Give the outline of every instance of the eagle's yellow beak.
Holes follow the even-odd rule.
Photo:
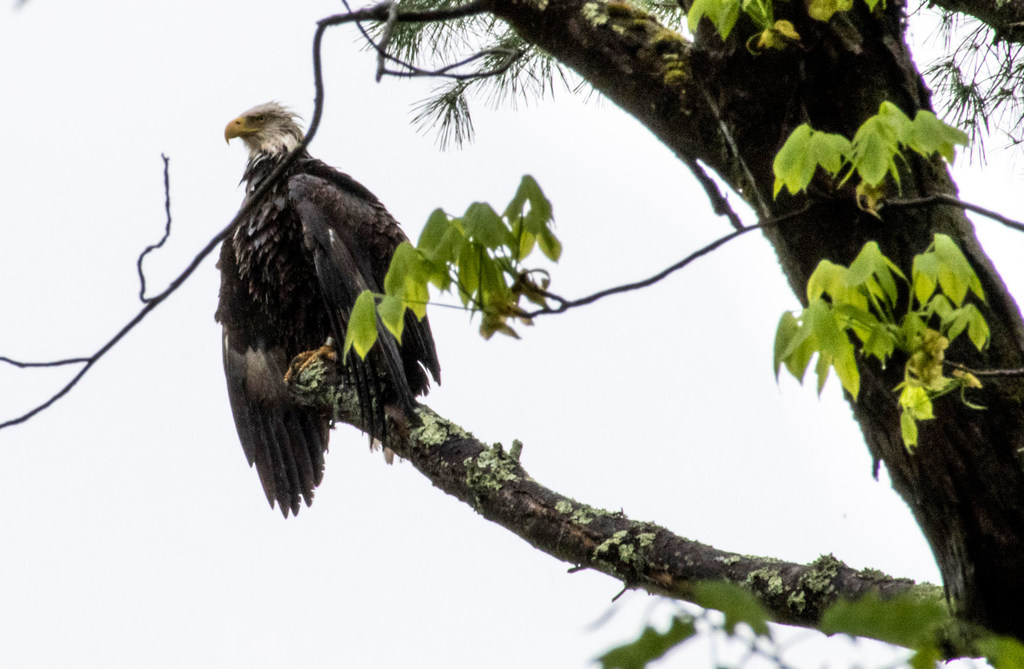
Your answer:
[[[229,122],[225,128],[224,134],[226,142],[229,143],[231,139],[244,136],[249,134],[253,134],[256,130],[252,128],[246,116],[240,116]]]

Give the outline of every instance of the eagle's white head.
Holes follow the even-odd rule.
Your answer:
[[[296,120],[299,116],[277,102],[268,102],[249,109],[228,123],[225,129],[225,138],[227,142],[236,137],[241,138],[253,156],[259,153],[275,154],[284,154],[290,152],[301,142],[304,135]]]

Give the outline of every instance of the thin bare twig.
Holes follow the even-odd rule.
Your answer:
[[[169,237],[171,230],[172,220],[170,208],[169,173],[169,158],[164,154],[160,154],[164,164],[164,180],[166,221],[164,233],[161,239],[155,244],[150,245],[145,248],[139,256],[137,260],[137,271],[140,283],[139,298],[143,304],[149,302],[151,298],[145,298],[146,286],[146,281],[142,266],[145,256],[154,250],[162,247]]]
[[[897,208],[929,206],[935,204],[945,204],[957,207],[977,213],[1018,231],[1024,232],[1024,223],[1011,219],[991,210],[960,200],[949,194],[939,193],[912,199],[886,200],[878,206],[879,211],[887,207]]]
[[[72,358],[54,361],[36,362],[27,362],[15,360],[4,356],[0,356],[0,362],[6,363],[19,368],[31,368],[54,367],[75,364],[82,364],[88,362],[91,358]]]
[[[800,209],[760,223],[743,227],[717,239],[695,251],[684,258],[647,279],[602,290],[585,297],[573,300],[568,300],[552,293],[538,289],[539,294],[558,303],[556,308],[542,308],[525,314],[525,318],[533,318],[540,315],[563,313],[569,309],[590,304],[608,296],[645,288],[662,280],[701,257],[707,255],[732,240],[750,231],[777,225],[807,213],[811,207],[810,203]]]
[[[978,377],[1015,377],[1024,376],[1024,368],[997,369],[979,370],[974,369],[960,363],[949,361],[944,361],[950,366],[954,368],[971,374]]]
[[[400,64],[406,71],[389,70],[385,68],[384,74],[397,77],[442,77],[454,80],[461,81],[480,79],[496,76],[504,73],[520,58],[524,56],[527,52],[521,49],[496,49],[483,50],[455,63],[450,64],[434,70],[426,70],[391,56],[387,56],[388,59]],[[452,73],[451,71],[480,59],[499,54],[505,55],[505,59],[495,67],[488,70],[468,73]]]
[[[742,221],[733,209],[714,181],[697,161],[691,157],[685,156],[682,160],[687,166],[705,191],[712,205],[714,213],[719,216],[726,216],[735,230],[741,230],[745,227]]]

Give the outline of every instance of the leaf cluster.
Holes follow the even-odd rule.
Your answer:
[[[376,341],[381,326],[401,342],[407,308],[419,319],[425,317],[431,283],[438,291],[456,294],[465,308],[482,314],[481,333],[486,339],[498,332],[511,336],[518,336],[509,321],[532,324],[519,302],[523,299],[546,307],[547,272],[525,268],[522,262],[538,248],[550,261],[558,262],[563,247],[552,230],[553,218],[551,205],[534,179],[527,174],[522,179],[514,196],[500,215],[487,203],[474,202],[461,217],[453,217],[439,208],[431,214],[415,246],[405,241],[397,248],[385,279],[383,296],[365,290],[355,301],[345,338],[344,355],[353,349],[364,359]]]
[[[691,33],[695,34],[701,18],[707,18],[715,27],[718,34],[723,41],[727,39],[742,12],[755,24],[759,32],[749,37],[746,44],[748,49],[754,53],[768,49],[784,49],[789,43],[799,41],[800,37],[793,24],[787,20],[775,20],[773,0],[695,0],[687,16],[687,25]]]
[[[817,354],[815,369],[820,394],[830,371],[834,369],[844,389],[857,400],[860,380],[856,356],[875,358],[883,367],[897,350],[906,355],[903,381],[895,390],[900,391],[902,437],[908,450],[918,443],[917,421],[934,418],[933,400],[954,390],[980,387],[977,377],[960,371],[946,377],[943,369],[944,353],[950,342],[965,332],[978,351],[988,344],[989,328],[978,307],[966,300],[969,292],[984,303],[985,298],[979,279],[964,256],[950,237],[937,233],[931,245],[914,259],[910,280],[881,250],[876,242],[867,243],[848,268],[823,259],[810,277],[807,286],[808,305],[800,314],[783,313],[776,332],[774,360],[776,377],[783,366],[801,382],[812,359]],[[907,296],[905,310],[899,310],[901,292]],[[900,291],[901,283],[910,290]]]
[[[841,177],[840,185],[856,174],[861,192],[877,190],[889,175],[899,187],[900,181],[897,159],[903,159],[903,151],[909,149],[925,157],[937,153],[950,163],[954,162],[956,145],[967,145],[968,135],[937,118],[932,112],[920,109],[912,120],[893,103],[885,101],[880,106],[878,113],[864,121],[850,141],[842,135],[818,131],[805,123],[795,128],[776,156],[773,165],[775,178],[774,197],[784,188],[794,195],[806,189],[819,167],[834,178]]]
[[[703,582],[695,585],[695,602],[706,610],[702,613],[679,612],[664,631],[648,623],[636,639],[611,649],[596,659],[603,669],[642,669],[674,650],[699,638],[699,625],[747,649],[734,664],[716,662],[717,667],[742,666],[757,658],[757,666],[793,666],[782,658],[791,645],[782,644],[775,638],[768,614],[752,594],[738,585]],[[818,628],[826,635],[842,634],[854,638],[869,638],[909,649],[913,653],[898,665],[918,669],[933,669],[944,661],[948,652],[943,638],[952,623],[948,609],[940,596],[930,597],[908,593],[885,599],[872,592],[856,600],[840,599],[823,612]],[[1024,669],[1024,645],[1012,638],[984,632],[974,643],[978,653],[996,669]],[[711,623],[708,608],[722,612],[721,622]]]

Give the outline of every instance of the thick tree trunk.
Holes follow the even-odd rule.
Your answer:
[[[911,258],[928,246],[937,232],[956,239],[980,276],[989,303],[982,309],[992,331],[991,345],[983,356],[960,344],[947,351],[948,358],[976,368],[1016,368],[1024,365],[1024,333],[1019,310],[981,249],[963,212],[953,206],[884,207],[879,219],[857,208],[852,186],[835,192],[826,182],[812,184],[809,196],[772,198],[772,158],[791,131],[800,123],[849,136],[888,99],[912,117],[917,109],[930,109],[930,95],[912,61],[903,37],[903,5],[892,1],[870,13],[862,2],[824,24],[806,17],[803,3],[775,3],[776,19],[791,19],[802,39],[787,50],[751,54],[743,43],[756,30],[742,18],[725,44],[705,24],[692,44],[626,4],[573,0],[495,0],[492,10],[532,42],[572,68],[645,125],[687,162],[698,160],[711,167],[753,206],[763,220],[800,212],[765,231],[796,294],[802,298],[807,279],[822,258],[847,265],[866,242],[873,240],[909,274]],[[990,382],[973,398],[987,410],[970,410],[951,396],[937,401],[937,419],[922,423],[919,448],[911,455],[903,448],[895,387],[902,379],[902,361],[894,359],[887,369],[861,360],[862,391],[853,409],[873,456],[886,464],[896,489],[912,509],[936,556],[952,603],[963,617],[1024,640],[1024,618],[1015,610],[1024,597],[1024,412],[1021,406],[1022,384],[1017,378]],[[942,162],[909,155],[901,177],[903,198],[956,192]]]

